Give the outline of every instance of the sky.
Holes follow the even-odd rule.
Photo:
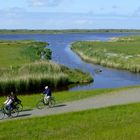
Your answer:
[[[0,29],[140,29],[140,0],[0,0]]]

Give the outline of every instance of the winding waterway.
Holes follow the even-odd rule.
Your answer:
[[[15,35],[17,34],[5,35],[0,35],[0,40],[15,40],[32,39],[40,41],[45,41],[49,43],[49,47],[52,51],[53,52],[52,56],[52,60],[60,64],[62,64],[72,68],[78,68],[86,72],[89,72],[94,78],[94,82],[89,84],[76,86],[72,88],[68,89],[71,90],[77,90],[101,88],[110,88],[135,85],[140,85],[140,74],[136,74],[126,71],[118,70],[91,64],[82,61],[75,53],[71,51],[70,46],[71,43],[75,41],[82,40],[98,40],[105,41],[113,37],[126,36],[126,35],[135,34],[133,33],[92,33],[78,34],[80,33],[73,34],[67,33],[65,34],[21,34]],[[98,73],[96,73],[97,68],[102,70],[102,72]]]

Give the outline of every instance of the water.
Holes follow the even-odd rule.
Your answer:
[[[126,71],[113,69],[96,65],[90,64],[82,61],[75,53],[70,50],[70,44],[75,41],[82,40],[98,40],[105,41],[109,39],[109,38],[123,36],[129,35],[135,33],[92,33],[78,34],[80,33],[74,34],[67,33],[63,34],[30,34],[24,35],[26,34],[21,34],[15,35],[17,34],[7,35],[0,35],[0,39],[3,40],[15,40],[32,39],[40,41],[45,41],[49,43],[49,47],[52,51],[53,52],[52,56],[52,60],[60,64],[62,64],[72,68],[78,68],[86,72],[89,72],[94,78],[94,83],[90,83],[90,84],[76,86],[68,90],[79,90],[101,88],[110,88],[127,86],[138,85],[140,84],[140,74],[136,74]],[[96,73],[97,68],[102,70],[102,72],[98,73]]]

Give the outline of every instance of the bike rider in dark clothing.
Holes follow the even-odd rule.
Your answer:
[[[47,86],[45,86],[45,89],[43,93],[44,95],[44,101],[45,103],[49,102],[52,95],[51,89]]]
[[[11,99],[13,100],[12,105],[13,108],[15,104],[21,103],[21,100],[17,98],[17,95],[12,92],[11,93]]]

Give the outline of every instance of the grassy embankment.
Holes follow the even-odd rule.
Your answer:
[[[29,92],[42,91],[45,85],[49,85],[54,88],[56,88],[60,86],[65,86],[70,84],[87,82],[92,81],[92,79],[89,74],[83,72],[79,70],[73,70],[57,64],[49,60],[47,60],[51,58],[51,52],[48,48],[44,48],[47,44],[48,43],[25,40],[27,41],[0,41],[0,76],[0,93],[7,93],[7,94],[11,91],[18,92],[16,93]],[[42,54],[43,55],[45,60],[41,60],[41,59]]]
[[[73,43],[71,49],[76,52],[80,57],[86,61],[93,63],[99,64],[101,65],[110,67],[120,69],[128,70],[132,72],[139,73],[140,71],[140,36],[132,36],[128,37],[124,37],[112,40],[107,42],[95,41],[81,41]]]
[[[0,139],[12,140],[25,139],[37,140],[39,139],[60,140],[58,139],[64,140],[62,139],[73,140],[81,139],[83,140],[87,139],[92,140],[102,140],[100,139],[108,140],[125,139],[130,140],[134,139],[139,140],[140,136],[139,134],[140,130],[140,124],[139,120],[140,112],[140,104],[133,104],[131,105],[125,105],[116,107],[112,107],[101,109],[97,109],[72,113],[68,113],[59,115],[46,116],[42,117],[34,117],[29,119],[9,120],[0,122],[1,127],[0,128]],[[65,92],[57,93],[54,95],[56,99],[57,103],[62,103],[66,101],[71,101],[85,98],[101,94],[108,94],[119,91],[125,90],[131,88],[138,88],[136,87],[125,87],[127,88],[107,89],[97,89],[95,90],[83,91]],[[23,95],[18,97],[21,99],[25,109],[29,109],[34,108],[41,95],[37,94],[33,95]],[[0,97],[0,102],[2,102],[6,99],[4,97]]]
[[[127,105],[111,107],[106,108],[83,111],[58,115],[39,117],[27,119],[14,120],[8,121],[0,122],[1,127],[0,128],[0,139],[13,140],[23,139],[30,140],[40,140],[45,139],[54,140],[78,140],[76,139],[85,140],[85,139],[92,140],[139,140],[140,138],[140,103],[135,104]]]

